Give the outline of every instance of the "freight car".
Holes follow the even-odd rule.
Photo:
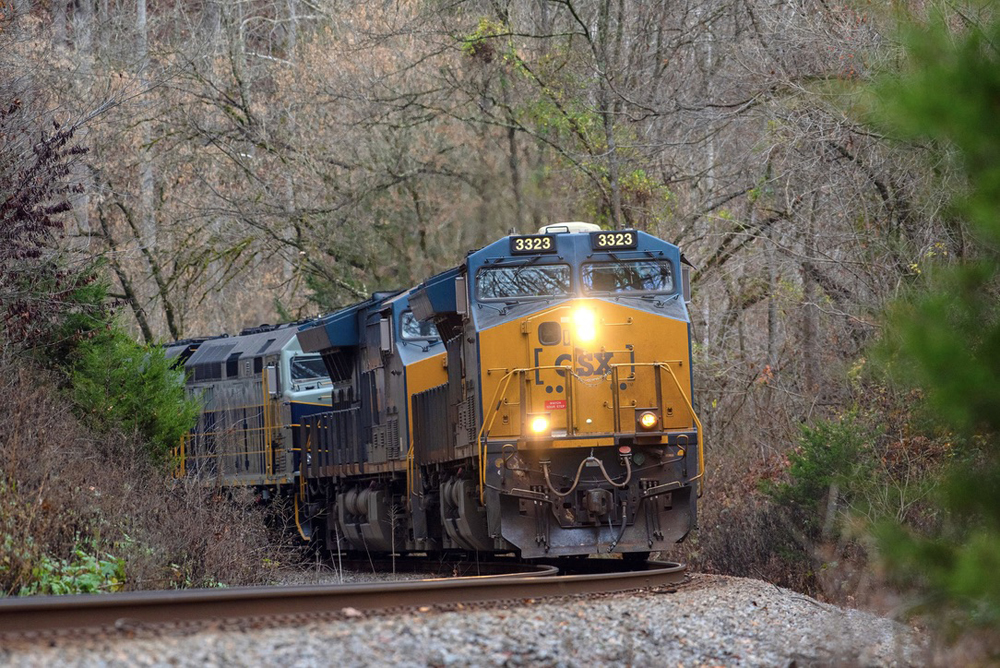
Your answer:
[[[298,350],[280,358],[266,355],[245,374],[246,400],[259,395],[261,418],[242,436],[261,464],[235,468],[241,454],[207,444],[218,420],[200,422],[185,447],[188,467],[222,476],[226,484],[253,484],[266,493],[291,495],[301,533],[331,549],[383,552],[508,551],[532,558],[615,552],[639,557],[682,540],[695,525],[697,500],[704,477],[702,430],[692,402],[690,326],[686,305],[686,268],[677,247],[638,230],[606,230],[584,223],[563,223],[542,228],[537,234],[508,236],[469,254],[461,264],[409,290],[385,293],[297,328]],[[284,367],[297,358],[322,360],[327,379],[314,379],[317,394],[296,394]],[[214,339],[202,344],[187,362],[192,390],[198,391],[198,364],[228,361],[221,351],[204,357],[200,351]],[[213,393],[205,414],[219,414],[218,395]],[[263,435],[254,442],[248,433],[256,429]]]

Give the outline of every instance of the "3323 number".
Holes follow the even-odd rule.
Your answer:
[[[603,232],[596,234],[595,245],[598,248],[630,248],[636,246],[636,238],[634,232]]]
[[[511,240],[512,248],[513,252],[543,252],[553,250],[553,239],[549,236],[534,236],[532,237],[518,237]]]

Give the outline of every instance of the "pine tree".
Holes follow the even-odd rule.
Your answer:
[[[946,17],[940,16],[922,25],[912,25],[905,34],[908,59],[902,76],[884,81],[879,88],[883,128],[896,135],[920,142],[962,174],[967,188],[951,200],[956,228],[973,239],[960,262],[941,262],[927,268],[926,286],[890,309],[885,339],[888,364],[898,375],[921,388],[941,427],[954,435],[953,465],[938,490],[943,526],[935,535],[922,536],[894,525],[882,528],[880,546],[891,573],[923,591],[927,605],[958,611],[963,619],[990,625],[1000,624],[1000,483],[1000,153],[1000,125],[996,121],[1000,100],[1000,18],[955,30]]]

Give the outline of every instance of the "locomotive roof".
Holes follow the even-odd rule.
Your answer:
[[[232,354],[239,353],[239,358],[244,358],[273,355],[279,353],[291,345],[297,350],[299,346],[296,337],[297,327],[288,326],[281,328],[274,328],[243,335],[208,340],[201,344],[184,365],[190,367],[197,365],[226,361]]]
[[[515,255],[511,251],[511,239],[522,235],[511,235],[500,238],[494,242],[468,255],[466,261],[470,273],[474,273],[479,267],[490,262],[505,261],[523,262],[527,260],[545,262],[555,261],[579,264],[586,261],[598,261],[604,258],[622,259],[637,257],[658,257],[677,261],[680,253],[678,246],[640,230],[624,230],[635,234],[638,241],[632,249],[597,250],[593,247],[590,234],[595,231],[589,227],[581,228],[584,223],[562,223],[543,227],[539,234],[551,236],[555,239],[555,249],[544,253]]]
[[[193,342],[172,343],[164,346],[164,354],[167,360],[179,357],[188,350],[196,350],[200,343]]]
[[[420,320],[430,320],[435,313],[455,312],[456,304],[456,297],[454,285],[455,279],[464,268],[460,265],[433,276],[417,286],[410,297],[410,305],[415,316]]]
[[[400,295],[402,290],[374,292],[370,299],[349,306],[298,328],[298,340],[305,352],[315,352],[335,348],[358,346],[360,342],[359,313]]]

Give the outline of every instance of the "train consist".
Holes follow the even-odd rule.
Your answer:
[[[225,485],[253,485],[265,496],[289,496],[300,533],[330,549],[368,552],[515,551],[526,559],[614,552],[639,557],[682,540],[695,525],[697,500],[704,477],[702,429],[692,404],[690,325],[685,300],[686,273],[678,247],[637,230],[606,231],[585,223],[565,223],[544,227],[538,234],[508,236],[469,254],[461,264],[407,290],[374,294],[370,299],[309,323],[246,330],[240,336],[181,342],[169,350],[187,369],[190,392],[202,397],[205,409],[197,425],[179,449],[182,471],[209,476]]]

